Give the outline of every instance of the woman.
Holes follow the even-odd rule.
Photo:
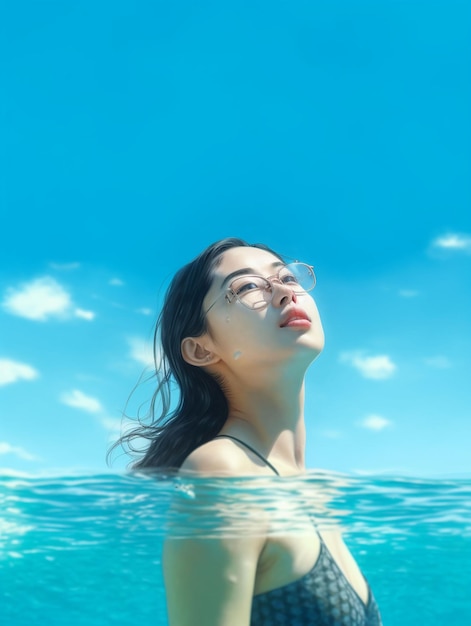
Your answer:
[[[287,261],[263,245],[251,245],[242,240],[230,238],[215,243],[178,272],[169,288],[156,331],[156,343],[164,361],[158,366],[162,377],[157,393],[163,398],[162,415],[149,426],[135,430],[128,438],[146,436],[151,442],[142,459],[133,466],[137,469],[180,468],[180,472],[215,477],[301,476],[305,469],[304,378],[307,368],[323,349],[324,337],[318,311],[309,291],[316,285],[312,266]],[[378,626],[381,622],[377,607],[368,585],[338,533],[317,531],[311,523],[304,533],[245,533],[209,538],[168,539],[164,545],[163,564],[170,626],[290,626],[347,625]],[[174,379],[180,390],[179,404],[169,417],[169,384]]]

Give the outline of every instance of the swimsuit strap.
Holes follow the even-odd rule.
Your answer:
[[[233,440],[238,442],[250,450],[258,457],[268,466],[273,470],[275,474],[279,476],[279,473],[273,465],[251,446],[243,441],[235,437],[230,435],[225,434],[223,435],[219,435],[213,438],[229,438]]]

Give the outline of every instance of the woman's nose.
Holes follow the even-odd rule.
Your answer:
[[[272,287],[273,293],[272,302],[276,307],[284,306],[290,302],[297,302],[297,297],[294,291],[290,285],[283,283],[279,281],[272,281]]]

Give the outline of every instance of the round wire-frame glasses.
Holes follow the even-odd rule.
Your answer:
[[[294,294],[301,294],[312,290],[316,284],[316,278],[313,266],[296,261],[283,265],[275,275],[266,278],[259,275],[243,275],[236,278],[229,285],[206,310],[206,315],[222,296],[225,296],[227,302],[232,303],[235,299],[243,305],[252,310],[263,308],[269,304],[273,297],[273,282],[275,281],[283,285],[289,286]]]

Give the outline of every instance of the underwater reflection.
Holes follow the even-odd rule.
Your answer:
[[[205,478],[197,476],[176,477],[173,493],[170,500],[166,523],[166,534],[176,538],[198,535],[208,537],[223,536],[297,534],[311,530],[314,524],[318,530],[327,530],[339,525],[340,520],[352,512],[334,505],[342,489],[348,486],[348,479],[341,477],[328,477],[310,474],[299,477],[283,477]]]

